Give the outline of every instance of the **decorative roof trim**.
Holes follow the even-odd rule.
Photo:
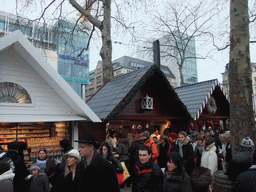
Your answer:
[[[203,109],[204,109],[212,94],[216,87],[217,86],[219,86],[224,95],[227,100],[228,100],[227,96],[223,89],[223,88],[219,82],[218,79],[215,79],[214,83],[211,88],[211,89],[208,93],[203,103],[202,104],[202,105],[199,109],[196,116],[195,115],[194,120],[198,120],[203,111]]]

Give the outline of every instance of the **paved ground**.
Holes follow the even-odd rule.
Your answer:
[[[132,187],[128,188],[127,187],[122,189],[119,191],[124,192],[131,192],[132,191],[131,188]]]

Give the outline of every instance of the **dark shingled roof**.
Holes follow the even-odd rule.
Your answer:
[[[163,72],[155,65],[151,65],[153,66],[148,66],[123,75],[117,76],[113,78],[99,89],[87,102],[88,106],[95,112],[100,119],[105,120],[112,120],[132,99],[135,95],[140,89],[141,87],[149,77],[153,76],[156,72],[160,74],[161,78],[168,84],[167,89],[171,89],[172,92],[174,92],[177,101],[184,110],[187,116],[191,117],[190,116],[185,106],[180,100],[172,87],[166,78]]]
[[[220,85],[217,79],[207,81],[193,84],[176,88],[174,89],[183,103],[184,103],[193,119],[198,119],[204,108],[209,99],[216,87],[216,86],[220,86]]]

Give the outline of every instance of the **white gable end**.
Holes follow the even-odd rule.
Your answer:
[[[0,122],[37,122],[66,121],[89,120],[96,122],[100,122],[100,120],[88,106],[52,67],[24,36],[18,31],[17,31],[1,39],[0,40],[0,82],[10,82],[15,83],[23,87],[29,94],[33,104],[5,103],[0,103]]]

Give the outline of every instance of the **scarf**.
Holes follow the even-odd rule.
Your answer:
[[[39,165],[40,169],[40,170],[42,173],[45,172],[47,159],[45,160],[41,160],[37,159],[36,163]]]
[[[183,159],[183,147],[182,149],[183,143],[179,141],[178,143],[179,147],[179,154]]]

